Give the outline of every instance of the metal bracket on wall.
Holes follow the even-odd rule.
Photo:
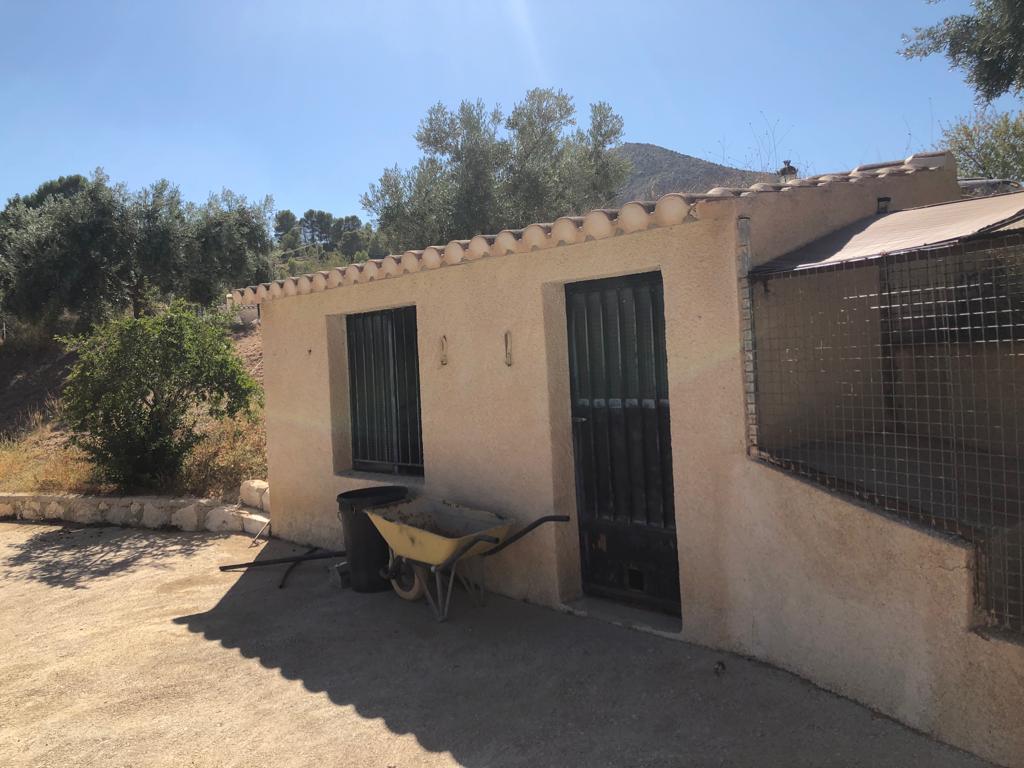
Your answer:
[[[447,340],[445,335],[442,335],[440,345],[441,349],[440,358],[440,362],[442,366],[447,365],[448,361]]]
[[[511,331],[506,331],[504,335],[505,355],[505,365],[512,367],[511,337]]]

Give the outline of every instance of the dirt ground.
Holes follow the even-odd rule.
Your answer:
[[[330,585],[324,560],[307,563],[293,572],[285,588],[277,589],[281,566],[221,574],[216,565],[298,551],[280,541],[249,550],[247,537],[0,522],[0,766],[190,766],[406,768],[410,766],[884,766],[946,768],[988,765],[785,673],[744,659],[578,617],[498,598],[477,608],[463,592],[455,595],[450,623],[435,624],[424,604],[405,604],[390,593],[356,594]]]

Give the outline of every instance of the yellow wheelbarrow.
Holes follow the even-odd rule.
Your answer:
[[[423,498],[363,509],[390,548],[389,568],[380,575],[390,580],[395,593],[407,600],[419,600],[425,596],[438,621],[446,621],[456,578],[482,603],[484,594],[483,559],[497,553],[543,524],[550,522],[568,522],[568,516],[556,515],[540,517],[510,536],[511,521],[503,515]],[[471,579],[460,566],[473,559],[480,563],[479,577]]]

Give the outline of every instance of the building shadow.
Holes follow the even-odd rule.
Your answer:
[[[833,696],[787,673],[739,657],[489,595],[487,606],[476,606],[464,591],[454,595],[450,622],[438,625],[424,603],[405,603],[391,593],[357,594],[331,585],[324,561],[313,561],[295,569],[284,589],[277,589],[284,565],[253,569],[243,573],[210,611],[175,618],[174,622],[325,696],[335,705],[353,708],[363,718],[381,719],[394,734],[412,734],[426,751],[448,752],[462,766],[811,766],[983,766],[987,763],[933,741],[848,700]],[[322,715],[310,723],[305,713],[284,711],[294,728],[323,727]],[[257,559],[294,554],[295,548],[272,540]]]
[[[54,587],[77,589],[86,588],[90,582],[139,567],[157,564],[164,560],[192,555],[215,540],[208,534],[168,533],[110,526],[90,526],[64,523],[59,529],[47,524],[24,541],[10,545],[14,553],[3,560],[2,579],[7,580],[36,580]]]

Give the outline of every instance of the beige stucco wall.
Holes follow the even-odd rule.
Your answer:
[[[890,197],[890,211],[960,199],[955,166],[951,163],[944,168],[934,171],[919,171],[910,175],[859,179],[854,182],[834,182],[828,186],[795,188],[781,194],[752,196],[741,198],[744,210],[758,225],[751,230],[752,265],[762,264],[856,221],[876,214],[878,197]]]
[[[264,308],[265,375],[270,482],[275,492],[275,533],[297,541],[336,545],[340,533],[333,500],[338,491],[366,484],[366,474],[349,472],[350,452],[347,446],[347,386],[343,314],[415,303],[417,311],[425,472],[421,490],[429,495],[507,513],[522,522],[553,511],[575,515],[563,285],[569,281],[661,269],[666,293],[693,307],[699,302],[698,288],[687,284],[686,273],[716,249],[728,254],[733,242],[721,239],[722,223],[711,219],[588,244],[497,258],[396,279],[268,303]],[[579,595],[578,551],[573,527],[544,527],[488,564],[493,582],[509,594],[551,604]],[[670,358],[683,352],[672,347],[686,335],[681,318],[667,317]],[[505,366],[504,332],[510,331],[513,366]],[[440,364],[440,337],[447,338],[448,365]],[[378,483],[394,480],[378,475]]]
[[[1006,765],[1024,766],[1024,645],[982,638],[973,631],[973,563],[971,550],[958,542],[906,525],[742,456],[745,437],[740,383],[730,392],[716,394],[710,386],[696,386],[693,398],[672,393],[674,446],[690,434],[700,449],[677,454],[676,477],[684,639],[757,657],[794,672],[947,741]],[[724,312],[695,341],[711,350],[730,342],[736,330]],[[722,381],[740,381],[740,362],[729,359],[717,374]],[[731,282],[725,277],[705,294],[726,301]]]
[[[958,193],[951,173],[933,172],[700,204],[697,221],[589,243],[505,256],[269,302],[263,306],[270,481],[275,493],[274,533],[299,542],[339,545],[334,497],[340,490],[393,479],[349,472],[344,314],[412,304],[417,306],[425,471],[421,490],[430,495],[504,512],[523,522],[541,514],[570,514],[571,524],[545,527],[493,560],[488,585],[502,593],[554,606],[581,593],[576,530],[563,287],[566,282],[659,269],[664,282],[674,478],[683,611],[682,638],[763,658],[950,742],[1005,763],[1024,766],[1024,744],[1019,713],[1024,710],[1024,647],[979,638],[971,630],[971,556],[963,546],[883,517],[747,459],[736,274],[736,216],[749,215],[755,264],[873,212],[876,196],[890,195],[896,208],[954,198]],[[513,366],[504,365],[504,332],[511,331]],[[440,365],[440,336],[448,338],[448,366]]]

